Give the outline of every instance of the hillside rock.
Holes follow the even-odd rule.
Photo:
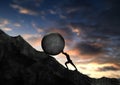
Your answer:
[[[77,71],[72,71],[67,69],[63,66],[54,58],[53,57],[46,54],[44,52],[40,52],[36,50],[24,40],[21,36],[13,37],[10,36],[5,33],[1,30],[0,31],[0,85],[120,85],[120,78],[119,80],[114,78],[105,78],[105,77],[98,79],[90,78],[87,76]]]
[[[120,81],[119,80],[114,78],[109,78],[103,77],[99,79],[92,79],[91,85],[120,85]]]
[[[43,52],[36,51],[33,47],[26,42],[21,36],[13,37],[10,36],[5,33],[1,30],[0,31],[0,85],[90,85],[90,78],[87,76],[82,74],[77,71],[72,71],[67,69],[63,66],[54,58],[48,55]]]

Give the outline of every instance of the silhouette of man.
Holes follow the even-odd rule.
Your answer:
[[[69,64],[70,63],[73,67],[74,65],[75,70],[77,70],[76,66],[75,66],[70,58],[70,56],[66,53],[62,51],[62,54],[66,55],[67,61],[66,60],[65,64],[68,70],[68,68],[67,64]]]

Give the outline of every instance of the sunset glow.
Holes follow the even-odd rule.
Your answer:
[[[44,35],[48,33],[55,32],[59,33],[64,37],[65,41],[65,47],[64,51],[68,53],[70,56],[72,60],[80,72],[94,78],[108,77],[113,78],[120,78],[120,14],[119,10],[120,6],[118,3],[120,3],[119,0],[86,0],[6,0],[8,1],[2,0],[0,4],[0,29],[4,31],[11,36],[16,36],[20,35],[32,46],[37,50],[39,51],[43,51],[41,47],[41,41]],[[66,57],[62,54],[58,54],[60,55],[52,56],[59,62],[63,65],[65,66],[64,64],[66,61]],[[74,70],[74,69],[70,64],[69,67],[70,69]]]

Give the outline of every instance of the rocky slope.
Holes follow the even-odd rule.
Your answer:
[[[109,78],[103,77],[99,79],[92,79],[91,85],[120,85],[120,81],[119,80],[114,78]]]
[[[52,57],[48,55],[43,52],[36,51],[33,47],[26,42],[21,36],[13,37],[10,36],[6,34],[1,30],[0,31],[0,85],[119,85],[119,83],[117,79],[112,79],[112,80],[108,78],[96,79],[89,78],[88,76],[84,75],[77,71],[74,71],[68,70],[63,66],[55,59]]]
[[[31,46],[20,36],[15,37],[11,37],[0,30],[0,85],[90,85],[90,81],[89,77],[80,73],[76,71],[72,71],[68,70],[62,66],[59,62],[52,57],[48,55],[47,55],[43,52],[36,51],[32,46]]]

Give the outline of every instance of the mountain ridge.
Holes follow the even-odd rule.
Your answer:
[[[101,81],[94,79],[90,78],[87,76],[77,71],[72,71],[67,69],[62,65],[54,58],[53,57],[48,55],[43,52],[38,51],[36,50],[27,42],[20,36],[12,37],[8,35],[1,30],[0,31],[0,85],[42,85],[62,85],[60,84],[69,85],[96,85],[96,83]],[[116,81],[116,80],[114,81],[118,83],[120,83]],[[118,84],[113,84],[116,85],[120,85]],[[97,85],[101,85],[101,84],[97,84]],[[103,85],[107,85],[105,84],[103,84]],[[102,80],[104,80],[103,78]],[[112,83],[111,85],[113,85]]]

